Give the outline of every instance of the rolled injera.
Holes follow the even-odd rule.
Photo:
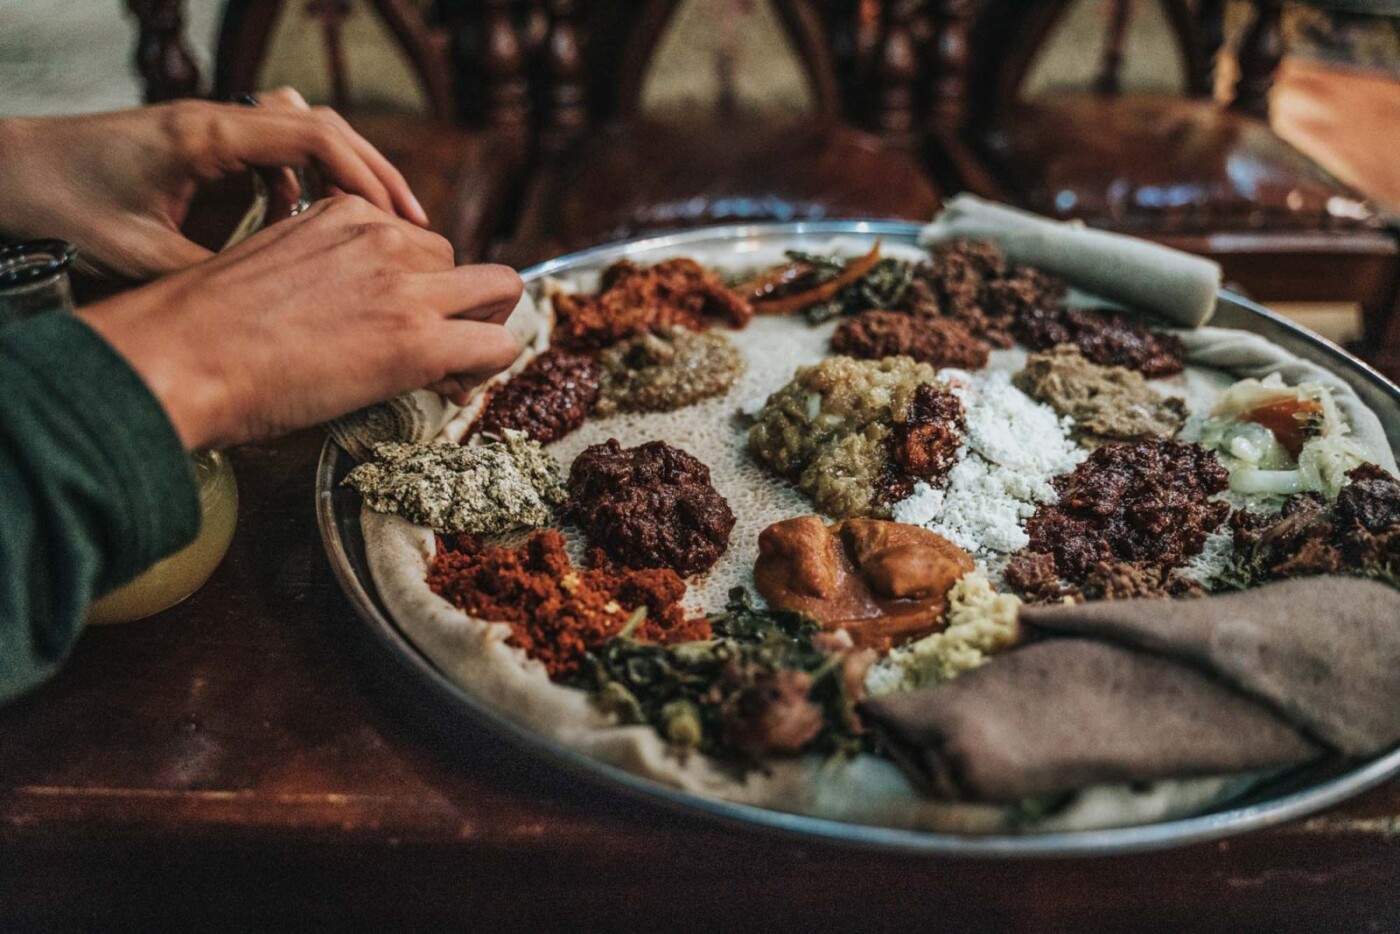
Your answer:
[[[960,239],[993,239],[1013,263],[1032,266],[1062,277],[1078,287],[1133,308],[1145,309],[1186,327],[1196,327],[1206,322],[1214,312],[1222,269],[1216,262],[1131,236],[1088,228],[1079,222],[1062,222],[963,193],[951,198],[937,217],[920,232],[920,243],[926,245]]]

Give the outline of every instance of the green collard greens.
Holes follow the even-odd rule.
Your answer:
[[[713,639],[667,646],[641,642],[631,636],[642,617],[635,617],[621,633],[586,659],[580,682],[593,692],[597,702],[627,723],[648,723],[672,746],[752,763],[768,755],[813,752],[828,754],[853,753],[861,748],[860,727],[853,709],[861,677],[848,677],[848,665],[863,669],[856,652],[822,646],[817,624],[796,613],[756,609],[743,587],[734,589],[725,612],[711,617]]]
[[[844,289],[831,299],[811,307],[804,312],[811,323],[819,323],[836,317],[872,310],[896,309],[903,305],[914,277],[915,263],[885,256],[862,278]],[[833,257],[825,257],[798,251],[786,251],[790,262],[810,265],[814,271],[810,288],[826,282],[843,273],[849,260]]]

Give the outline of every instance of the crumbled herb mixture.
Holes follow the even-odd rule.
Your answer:
[[[586,657],[579,683],[594,692],[596,701],[626,723],[648,723],[675,748],[727,756],[749,764],[769,755],[805,752],[853,753],[861,749],[860,726],[854,711],[872,655],[854,650],[837,636],[822,634],[816,624],[799,614],[755,609],[743,587],[734,589],[726,611],[710,618],[714,639],[665,646],[639,640],[633,629],[645,616],[639,613],[623,632]]]
[[[728,391],[745,369],[744,356],[725,335],[712,332],[697,333],[681,327],[667,326],[607,348],[600,353],[598,360],[602,370],[601,393],[596,408],[597,414],[605,416],[621,411],[671,411]]]
[[[521,432],[506,430],[499,440],[487,440],[478,445],[384,443],[375,446],[372,460],[353,469],[343,483],[363,493],[368,506],[378,512],[395,514],[444,534],[496,535],[544,526],[551,521],[554,507],[562,505],[567,496],[555,460],[537,443]]]

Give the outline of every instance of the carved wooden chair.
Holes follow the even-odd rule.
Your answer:
[[[719,90],[711,103],[669,109],[647,105],[647,81],[658,52],[684,3],[679,0],[547,0],[534,65],[541,162],[531,181],[515,234],[502,254],[508,261],[524,263],[584,245],[653,230],[727,221],[885,216],[927,220],[939,205],[938,192],[912,152],[918,146],[913,104],[918,73],[914,39],[870,0],[819,3],[773,0],[770,7],[800,64],[809,106],[803,114],[746,111],[725,72],[724,49],[716,56]],[[745,25],[737,22],[728,28],[736,35]]]
[[[420,4],[402,0],[231,0],[226,3],[216,54],[211,96],[225,100],[292,81],[314,103],[332,104],[406,174],[438,231],[449,237],[462,260],[482,258],[528,166],[528,93],[520,34],[512,0],[444,0],[426,17]],[[183,0],[127,0],[141,25],[136,58],[150,102],[198,95],[201,79],[183,36]],[[355,70],[350,47],[373,52],[375,67]],[[392,72],[398,83],[384,81],[375,71]]]
[[[1280,0],[1258,0],[1237,51],[1238,77],[1228,104],[1214,97],[1216,59],[1223,42],[1223,0],[1138,0],[1159,3],[1185,68],[1183,94],[1123,94],[1120,78],[1132,0],[1111,0],[1096,81],[1081,93],[1052,93],[1030,99],[1022,92],[1035,57],[1070,8],[1073,0],[1045,0],[1032,4],[1009,0],[934,0],[937,15],[927,54],[932,60],[930,134],[939,167],[971,190],[1053,216],[1082,219],[1092,225],[1131,232],[1215,258],[1224,265],[1226,277],[1260,299],[1272,301],[1354,301],[1362,304],[1368,341],[1375,347],[1396,324],[1394,312],[1400,268],[1395,237],[1370,205],[1272,132],[1267,123],[1268,92],[1281,55]]]

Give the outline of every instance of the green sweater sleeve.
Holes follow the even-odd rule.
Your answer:
[[[70,314],[52,313],[0,327],[0,703],[10,699],[48,677],[67,654],[81,628],[92,598],[122,583],[194,538],[200,523],[198,492],[183,447],[158,401],[124,359],[82,321]]]

